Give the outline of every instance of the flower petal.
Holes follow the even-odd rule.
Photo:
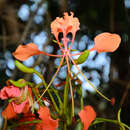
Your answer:
[[[82,110],[78,113],[80,117],[81,121],[82,122],[84,127],[83,126],[83,130],[87,130],[89,127],[91,123],[96,117],[96,113],[92,107],[88,105],[89,106],[85,106],[83,110]]]
[[[17,59],[22,61],[27,60],[30,56],[37,55],[41,54],[41,52],[38,48],[34,43],[30,43],[26,45],[19,45],[15,52],[13,52],[13,56]]]
[[[74,18],[74,16],[73,18],[74,14],[72,11],[70,17],[66,11],[64,14],[64,18],[61,18],[57,17],[51,24],[51,28],[52,32],[56,38],[58,38],[58,34],[61,32],[63,32],[63,35],[67,35],[70,31],[73,35],[74,36],[76,32],[80,29],[79,26],[80,24],[78,18]]]
[[[2,90],[1,88],[0,94],[0,98],[4,100],[5,99],[11,98],[14,97],[18,97],[20,94],[20,89],[16,87],[12,86],[8,86],[8,87],[5,86]]]
[[[13,108],[12,103],[7,104],[9,105],[3,110],[5,111],[2,111],[2,117],[5,118],[10,119],[15,118],[17,114],[15,113]]]
[[[94,38],[95,46],[91,49],[90,50],[90,51],[95,50],[99,53],[102,52],[113,52],[119,47],[121,40],[120,36],[117,34],[113,34],[106,32],[104,33],[102,33],[98,35]]]
[[[115,99],[114,97],[111,99],[111,103],[113,107],[115,104]]]
[[[50,115],[50,113],[48,107],[40,107],[40,109],[38,111],[39,116],[42,120],[42,121],[39,126],[37,126],[36,130],[39,130],[40,129],[40,125],[42,129],[40,130],[56,130],[56,129],[58,126],[58,120],[53,120]]]
[[[17,113],[21,113],[26,109],[24,109],[27,103],[28,103],[28,99],[25,100],[25,101],[20,104],[16,104],[15,102],[12,102],[13,107],[15,112]]]

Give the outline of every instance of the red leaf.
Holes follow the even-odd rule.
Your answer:
[[[82,122],[84,127],[83,126],[83,130],[87,130],[92,122],[96,117],[96,113],[92,107],[88,105],[89,106],[85,106],[83,110],[82,110],[78,113],[80,117],[81,121]]]

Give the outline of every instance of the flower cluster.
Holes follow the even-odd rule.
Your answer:
[[[29,111],[29,100],[27,94],[28,92],[29,94],[28,86],[25,86],[25,90],[21,89],[23,90],[21,90],[18,88],[12,85],[10,86],[6,86],[2,89],[1,89],[0,93],[0,97],[2,100],[9,99],[10,99],[11,102],[8,105],[2,113],[2,116],[8,119],[10,119],[16,117],[17,114],[21,113],[25,113]],[[24,98],[25,96],[25,100]]]
[[[97,35],[94,39],[95,44],[94,47],[89,50],[75,54],[71,54],[72,48],[74,41],[76,33],[80,28],[80,24],[78,18],[74,17],[74,13],[72,11],[69,16],[66,11],[63,18],[57,17],[51,24],[51,29],[52,33],[55,37],[61,51],[61,55],[48,54],[48,53],[39,50],[37,46],[33,42],[26,45],[19,45],[15,52],[12,54],[15,58],[21,61],[25,61],[30,57],[34,55],[39,55],[41,54],[56,57],[60,57],[61,61],[59,66],[55,74],[49,84],[46,83],[42,75],[41,75],[32,68],[25,67],[19,62],[18,68],[24,72],[37,74],[42,80],[42,85],[44,85],[45,89],[41,95],[38,88],[41,85],[35,85],[27,82],[23,85],[18,85],[10,84],[1,89],[0,94],[0,99],[4,100],[8,99],[9,101],[8,106],[3,110],[2,114],[3,118],[10,119],[17,118],[18,114],[23,114],[24,116],[18,121],[24,124],[19,127],[15,126],[19,129],[30,129],[30,125],[35,125],[36,130],[56,130],[60,126],[59,122],[65,122],[64,128],[66,128],[73,123],[73,118],[75,117],[74,112],[74,98],[73,93],[74,93],[71,82],[72,78],[70,64],[70,62],[73,63],[81,74],[90,85],[103,97],[109,101],[111,101],[96,89],[86,77],[77,65],[82,63],[88,58],[89,52],[93,51],[97,51],[98,53],[103,52],[112,52],[116,50],[119,46],[121,40],[120,36],[116,34],[112,34],[107,32]],[[63,64],[64,60],[66,61],[65,64],[67,65],[68,71],[67,69],[68,75],[68,80],[66,79],[64,91],[64,99],[63,103],[57,91],[52,87],[50,87],[52,83]],[[96,113],[91,105],[83,106],[82,104],[81,110],[78,114],[83,125],[83,130],[87,130],[92,122],[96,117]],[[43,102],[42,98],[44,95],[46,91],[50,97],[52,104],[53,102],[53,106],[50,110]],[[67,109],[68,91],[70,89],[67,89],[68,85],[70,87],[72,106],[71,104],[72,110],[68,108]],[[59,102],[59,109],[51,93],[50,88],[55,94]],[[72,41],[67,37],[68,33],[72,33]],[[76,61],[71,57],[75,55],[80,55]],[[59,33],[64,33],[60,43],[59,37]],[[38,104],[39,108],[35,108],[36,103]],[[29,122],[27,125],[22,122]],[[81,96],[82,103],[83,102],[82,95]],[[35,110],[38,115],[36,117]],[[71,112],[70,117],[68,114]],[[70,47],[68,44],[70,41]]]

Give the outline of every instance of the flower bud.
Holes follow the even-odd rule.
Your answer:
[[[80,64],[84,63],[87,59],[89,55],[89,51],[87,50],[86,50],[78,57],[79,58],[74,60],[76,64]]]
[[[33,68],[29,68],[24,65],[18,61],[16,60],[15,59],[15,64],[17,68],[23,72],[28,73],[34,73],[34,69]]]

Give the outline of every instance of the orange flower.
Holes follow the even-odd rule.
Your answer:
[[[58,43],[60,47],[61,50],[62,48],[59,42],[58,37],[59,33],[61,32],[63,33],[63,37],[62,40],[65,48],[67,49],[67,44],[69,40],[66,36],[67,34],[71,32],[72,34],[72,39],[71,43],[70,48],[71,49],[75,36],[76,32],[80,29],[79,26],[80,24],[78,18],[74,18],[74,16],[73,18],[74,14],[73,12],[69,12],[71,13],[70,17],[66,11],[64,14],[64,18],[61,18],[57,17],[51,24],[51,30],[54,36],[55,36]]]
[[[16,118],[18,113],[17,114],[14,110],[14,107],[12,103],[9,103],[7,107],[2,111],[2,117],[5,118],[9,119]],[[25,113],[27,113],[29,110],[29,104],[26,104],[22,112]],[[20,109],[21,111],[21,108]]]
[[[41,123],[36,125],[36,130],[56,130],[56,129],[58,126],[58,120],[53,120],[50,115],[50,113],[48,107],[40,107],[40,109],[38,111],[39,116],[42,120],[42,122]]]
[[[83,124],[83,130],[87,130],[89,127],[91,123],[96,117],[96,113],[92,107],[88,105],[89,106],[85,106],[84,109],[79,112],[79,114],[81,121]]]
[[[113,34],[106,32],[104,33],[102,33],[98,35],[94,38],[95,46],[91,49],[89,50],[91,51],[96,50],[98,53],[103,52],[113,52],[119,47],[121,40],[120,36],[117,34]]]
[[[70,17],[66,11],[64,14],[64,18],[61,18],[57,17],[51,24],[51,28],[52,32],[57,39],[58,39],[58,35],[61,31],[62,32],[64,33],[62,34],[66,36],[70,31],[74,36],[76,32],[80,29],[79,26],[80,24],[78,18],[74,18],[74,16],[73,18],[74,14],[72,11]]]
[[[7,104],[9,105],[3,110],[5,111],[2,111],[2,117],[4,118],[11,119],[16,117],[17,115],[15,111],[14,113],[14,109],[12,103]]]
[[[0,98],[4,100],[9,98],[12,99],[12,102],[8,104],[8,105],[4,110],[2,113],[3,113],[2,115],[3,117],[7,117],[7,119],[12,119],[10,118],[16,117],[16,114],[21,113],[25,113],[29,111],[29,101],[27,96],[26,98],[23,102],[21,98],[24,98],[22,97],[26,95],[20,95],[22,94],[22,90],[21,90],[18,88],[12,85],[10,86],[7,87],[6,85],[2,90],[1,88],[0,94]],[[26,92],[27,91],[29,90],[27,85],[25,88]]]

